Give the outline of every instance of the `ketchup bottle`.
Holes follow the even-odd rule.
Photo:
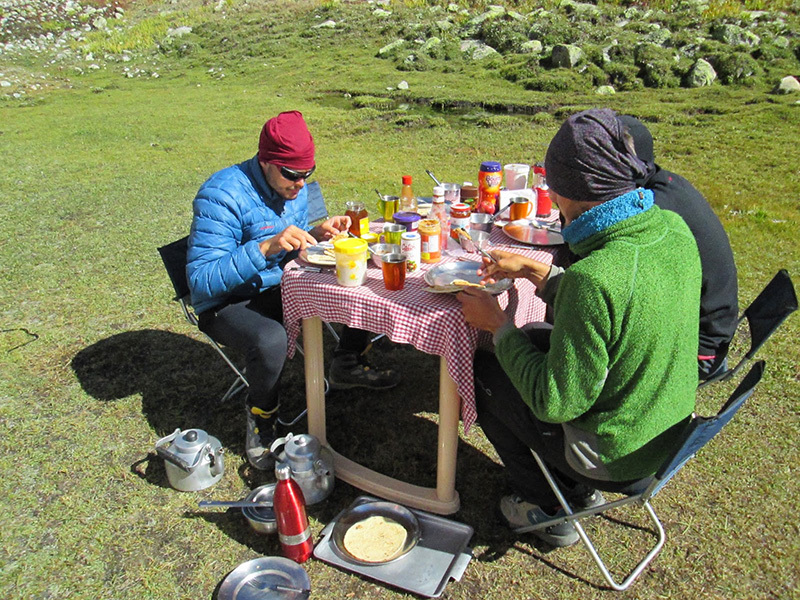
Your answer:
[[[298,563],[303,563],[311,556],[313,549],[313,544],[308,520],[305,508],[305,501],[303,493],[298,483],[291,478],[291,469],[288,464],[280,463],[276,468],[276,474],[278,481],[274,492],[273,503],[279,539],[284,556]]]

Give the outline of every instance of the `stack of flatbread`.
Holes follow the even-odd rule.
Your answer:
[[[364,562],[372,562],[376,563],[385,562],[398,556],[405,544],[408,535],[404,526],[394,520],[381,516],[373,515],[350,526],[343,538],[344,547],[353,557]]]

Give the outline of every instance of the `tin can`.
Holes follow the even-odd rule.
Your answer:
[[[478,180],[479,196],[477,205],[474,209],[474,212],[478,212],[491,214],[495,214],[499,208],[500,195],[500,191],[502,180],[502,167],[499,162],[491,161],[486,161],[481,164]]]
[[[470,216],[471,214],[469,205],[462,203],[458,203],[451,206],[450,217],[450,236],[457,241],[460,239],[456,230],[460,228],[468,231],[470,227]]]
[[[441,258],[441,227],[438,218],[428,219],[420,221],[418,228],[421,240],[421,261],[424,263],[437,263]]]
[[[407,256],[407,272],[412,272],[418,269],[421,259],[421,235],[416,231],[406,231],[401,236],[401,252]]]

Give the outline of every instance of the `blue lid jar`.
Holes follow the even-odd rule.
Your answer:
[[[500,162],[492,161],[485,161],[481,163],[480,171],[485,172],[500,172],[502,169]]]

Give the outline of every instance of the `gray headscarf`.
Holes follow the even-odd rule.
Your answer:
[[[638,188],[637,180],[641,180],[648,174],[647,165],[635,156],[632,139],[623,137],[624,129],[615,112],[609,109],[591,109],[571,115],[564,123],[551,142],[546,153],[545,164],[548,185],[558,194],[575,201],[605,202]]]

